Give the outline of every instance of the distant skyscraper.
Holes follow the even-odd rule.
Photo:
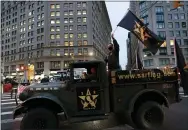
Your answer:
[[[135,35],[130,32],[129,32],[128,36],[127,45],[127,56],[128,62],[127,60],[127,65],[126,69],[128,69],[135,68],[136,66],[136,54],[135,50],[137,50],[138,46],[138,40],[135,36]],[[130,10],[135,14],[139,13],[138,12],[138,6],[137,6],[139,2],[135,1],[131,1],[129,7]]]
[[[144,65],[145,68],[149,68],[171,66],[175,66],[174,48],[174,44],[173,39],[176,38],[178,42],[178,43],[182,50],[186,60],[188,63],[188,10],[188,2],[183,2],[184,6],[174,10],[170,10],[174,7],[172,7],[172,2],[166,1],[168,2],[162,1],[158,1],[155,5],[151,7],[151,5],[156,2],[152,1],[148,2],[144,1],[140,1],[137,5],[138,9],[139,7],[138,16],[143,19],[145,24],[148,24],[148,27],[154,32],[166,41],[166,43],[162,45],[156,55],[154,57],[146,48],[145,50],[144,46],[139,43],[139,46],[142,47],[141,51],[140,51]],[[148,7],[152,8],[148,11],[146,11]]]
[[[107,47],[111,40],[111,33],[112,29],[105,3],[104,1],[81,1],[76,2],[66,1],[1,1],[1,57],[2,67],[5,75],[15,75],[16,71],[16,68],[19,68],[18,74],[23,76],[23,70],[20,68],[26,64],[34,64],[36,73],[37,75],[44,74],[48,75],[58,70],[68,67],[70,62],[74,61],[87,60],[102,60],[106,56],[108,52]]]

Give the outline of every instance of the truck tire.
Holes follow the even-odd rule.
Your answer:
[[[51,111],[47,109],[43,108],[34,108],[36,109],[32,109],[25,114],[21,122],[20,126],[20,130],[44,130],[57,129],[58,127],[58,120],[55,114]]]
[[[157,102],[149,101],[150,102],[146,102],[141,105],[136,112],[135,118],[136,124],[139,128],[146,129],[155,129],[162,126],[164,121],[165,115],[162,105],[158,104]]]

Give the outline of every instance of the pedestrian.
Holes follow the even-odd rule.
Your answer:
[[[108,46],[108,48],[109,52],[108,57],[105,58],[105,61],[108,65],[108,71],[113,70],[115,70],[120,69],[119,60],[119,45],[116,39],[115,39],[113,34],[111,35],[113,42],[114,43],[110,43]]]

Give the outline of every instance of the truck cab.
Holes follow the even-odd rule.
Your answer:
[[[106,64],[101,61],[89,61],[85,62],[72,63],[69,68],[70,78],[63,83],[53,83],[37,84],[33,86],[28,86],[27,91],[29,96],[14,110],[14,118],[24,113],[20,128],[21,130],[28,129],[53,129],[58,127],[59,121],[68,121],[71,123],[107,119],[110,113],[115,113],[120,120],[124,120],[134,126],[134,123],[137,127],[145,129],[154,128],[163,124],[164,116],[164,112],[162,108],[164,106],[169,107],[170,103],[179,102],[178,87],[178,80],[176,71],[173,68],[167,75],[162,71],[157,69],[145,70],[117,70],[110,72],[106,72]],[[149,112],[152,117],[144,118]]]

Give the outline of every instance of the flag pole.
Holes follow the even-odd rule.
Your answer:
[[[117,25],[116,27],[112,33],[113,34],[114,34],[118,27]]]
[[[135,52],[136,58],[136,67],[138,70],[138,59],[137,52],[137,48]]]

